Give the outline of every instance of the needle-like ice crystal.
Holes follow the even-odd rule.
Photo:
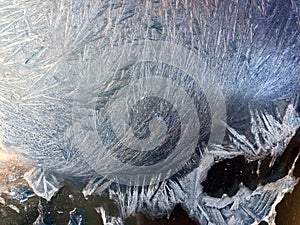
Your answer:
[[[167,214],[179,203],[199,224],[256,224],[263,220],[273,223],[276,205],[287,191],[291,191],[297,182],[292,175],[293,166],[288,167],[289,172],[269,182],[259,182],[252,188],[237,180],[235,191],[221,189],[213,193],[206,192],[205,185],[212,179],[218,182],[219,177],[208,177],[209,171],[216,163],[242,156],[251,163],[255,161],[264,165],[266,156],[271,158],[269,169],[283,153],[300,124],[298,101],[300,92],[299,61],[299,1],[233,0],[178,0],[170,1],[74,0],[46,1],[32,0],[1,0],[0,5],[0,137],[2,145],[26,157],[36,167],[25,175],[26,179],[38,195],[50,200],[60,186],[59,182],[68,179],[87,186],[82,190],[84,195],[108,193],[120,206],[120,215],[115,224],[121,224],[125,218],[141,211],[155,217]],[[261,166],[253,176],[261,180]]]

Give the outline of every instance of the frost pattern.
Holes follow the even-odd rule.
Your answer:
[[[235,130],[229,126],[227,126],[228,131],[231,145],[227,146],[215,145],[213,151],[212,149],[213,154],[219,157],[219,159],[223,158],[227,158],[231,156],[244,155],[248,158],[253,160],[256,159],[261,159],[268,155],[276,157],[283,153],[288,144],[293,136],[296,132],[300,125],[300,119],[294,107],[291,103],[287,108],[283,119],[277,120],[271,115],[266,112],[260,112],[256,109],[254,113],[251,109],[250,111],[251,115],[251,133],[254,137],[254,143],[251,143],[245,135],[240,134]]]
[[[124,223],[120,217],[116,217],[106,216],[106,213],[103,207],[98,207],[100,208],[96,208],[96,210],[99,214],[100,213],[102,219],[103,225],[124,225]]]
[[[180,203],[189,214],[193,218],[201,224],[251,224],[258,223],[263,220],[269,221],[271,224],[275,218],[274,216],[276,204],[280,202],[286,192],[291,191],[297,182],[293,177],[287,176],[273,183],[258,187],[255,191],[250,191],[247,187],[242,187],[235,196],[231,197],[225,196],[221,198],[213,198],[202,193],[202,188],[199,182],[203,181],[204,174],[200,166],[186,178],[177,182],[173,181],[167,181],[162,183],[158,189],[151,187],[138,191],[138,187],[132,187],[125,192],[121,191],[114,191],[110,190],[110,197],[117,201],[121,208],[121,214],[124,219],[129,216],[134,215],[138,211],[142,211],[147,214],[156,217],[163,215],[169,214],[176,204]]]
[[[86,196],[96,191],[101,193],[117,180],[107,181],[105,175],[101,176],[90,167],[83,158],[78,141],[73,139],[76,128],[72,117],[74,102],[74,95],[84,79],[89,85],[95,82],[90,75],[86,73],[99,55],[109,55],[108,48],[146,40],[166,42],[182,46],[199,56],[199,63],[203,64],[202,71],[209,71],[214,75],[213,80],[219,84],[226,98],[227,120],[228,142],[208,149],[204,148],[199,152],[198,167],[190,166],[181,178],[165,180],[159,185],[155,182],[146,187],[139,188],[134,185],[126,187],[110,188],[110,194],[121,206],[122,219],[140,210],[147,210],[153,215],[169,213],[176,203],[182,203],[187,211],[198,221],[207,224],[246,224],[261,220],[269,215],[284,189],[292,189],[294,180],[288,176],[274,183],[277,188],[266,186],[258,188],[255,193],[242,188],[234,198],[223,197],[220,201],[203,195],[200,184],[205,178],[207,170],[218,160],[243,155],[250,159],[259,159],[267,155],[278,156],[283,151],[299,124],[294,106],[289,106],[300,90],[299,67],[299,1],[236,0],[224,1],[187,1],[183,0],[165,1],[127,1],[117,0],[109,1],[75,0],[49,1],[29,0],[25,1],[5,0],[0,2],[0,138],[3,145],[20,149],[18,153],[26,156],[37,167],[44,168],[48,174],[54,173],[66,177],[89,182],[84,192]],[[49,180],[38,170],[28,174],[28,180],[37,194],[48,199],[58,190],[54,176]],[[104,97],[110,98],[126,84],[127,80],[122,78],[121,73],[110,77],[102,84],[101,89],[113,88],[112,92],[106,92]],[[93,133],[94,123],[83,123],[85,132],[79,144],[84,145],[91,143],[89,134]],[[282,100],[284,107],[288,106],[285,117],[280,120],[281,116],[273,109],[280,105]],[[97,93],[97,89],[83,91],[81,101],[90,103],[85,94],[91,92]],[[186,79],[183,84],[193,89],[193,83]],[[189,55],[183,55],[183,61],[189,63]],[[198,102],[205,103],[205,97],[200,97]],[[158,180],[159,174],[154,174],[153,181]],[[219,208],[214,205],[215,201],[219,202]],[[132,65],[128,64],[125,69],[130,69]]]
[[[232,198],[225,194],[220,198],[211,197],[204,193],[201,184],[206,179],[207,173],[216,160],[220,160],[220,155],[229,157],[229,155],[218,150],[209,151],[207,148],[203,154],[203,158],[199,166],[186,176],[182,178],[170,179],[158,184],[153,177],[153,183],[146,187],[132,186],[127,186],[124,191],[124,187],[120,186],[116,189],[110,187],[109,192],[110,198],[116,201],[120,207],[120,214],[123,219],[133,215],[139,211],[143,212],[154,217],[170,214],[175,205],[181,204],[188,213],[193,218],[201,224],[225,224],[257,224],[262,221],[267,221],[271,224],[275,223],[274,219],[276,214],[275,207],[282,199],[285,193],[292,191],[297,182],[295,178],[291,176],[292,168],[288,175],[281,179],[263,186],[259,186],[253,191],[242,185],[237,193]],[[291,138],[295,133],[296,129],[300,127],[300,119],[296,116],[296,112],[293,105],[289,105],[281,122],[276,120],[268,114],[262,116],[273,122],[272,124],[268,123],[267,129],[264,125],[256,134],[261,135],[267,133],[269,138],[273,138],[278,133],[285,134],[287,139]],[[230,132],[232,137],[239,141],[241,140],[251,146],[254,145],[245,137],[240,135],[230,127]],[[230,147],[240,150],[233,155],[246,154],[248,149],[239,148],[244,145],[238,144]],[[281,142],[282,149],[280,149],[281,154],[286,147],[289,141],[277,139],[276,143]],[[264,148],[268,154],[272,154],[275,150]],[[252,121],[257,120],[257,115],[252,114]],[[95,186],[96,193],[101,193],[101,188],[96,191],[99,186]],[[256,127],[259,122],[253,122],[251,126]],[[279,146],[271,143],[277,151]]]
[[[86,224],[84,219],[82,215],[80,213],[77,208],[75,208],[71,211],[70,212],[70,220],[68,224],[69,225],[84,225]]]
[[[35,193],[37,195],[41,197],[42,197],[48,201],[52,200],[51,199],[57,192],[60,189],[61,185],[57,178],[53,175],[46,172],[42,169],[40,168],[34,168],[24,174],[24,178],[28,183]]]

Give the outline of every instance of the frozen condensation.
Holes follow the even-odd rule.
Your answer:
[[[261,160],[267,156],[277,157],[282,153],[300,125],[298,103],[300,86],[299,69],[299,1],[231,0],[227,1],[211,0],[138,1],[106,0],[97,1],[83,0],[40,1],[36,0],[2,0],[0,4],[0,134],[1,144],[30,160],[35,168],[24,176],[37,194],[49,200],[58,190],[63,178],[86,184],[83,190],[84,195],[107,193],[120,205],[120,216],[122,220],[138,211],[142,211],[154,216],[169,214],[176,204],[181,203],[190,215],[201,224],[254,224],[264,220],[272,222],[275,207],[285,192],[292,190],[296,182],[291,173],[275,182],[259,186],[254,191],[242,186],[233,197],[214,198],[204,193],[201,184],[206,178],[208,170],[217,162],[243,154],[248,160]],[[34,224],[43,224],[41,215]]]
[[[48,201],[50,201],[53,196],[57,193],[61,186],[59,180],[52,174],[48,174],[41,168],[35,168],[28,171],[24,174],[24,178],[32,188],[36,195],[42,197]]]
[[[70,212],[70,220],[68,224],[69,225],[85,225],[86,223],[83,217],[80,213],[77,208],[75,208],[71,211]]]
[[[96,210],[99,214],[100,213],[102,219],[103,225],[124,225],[124,224],[123,220],[119,217],[117,217],[107,216],[104,208],[103,207],[100,207],[96,208]]]

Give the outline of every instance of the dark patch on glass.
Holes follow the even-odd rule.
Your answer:
[[[266,157],[262,160],[258,161],[258,160],[250,162],[243,156],[238,156],[234,158],[224,160],[213,165],[209,171],[206,180],[202,183],[204,192],[211,196],[220,198],[224,193],[231,197],[235,195],[239,189],[241,183],[251,190],[255,190],[259,184],[265,185],[265,184],[277,181],[287,175],[299,153],[299,145],[294,145],[300,141],[300,128],[289,144],[286,150],[272,163],[273,158],[269,156]]]

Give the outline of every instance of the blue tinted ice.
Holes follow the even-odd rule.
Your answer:
[[[155,216],[169,213],[176,204],[181,203],[191,216],[201,224],[254,224],[264,220],[272,221],[275,206],[286,192],[293,189],[295,180],[290,173],[281,179],[258,187],[254,191],[242,185],[234,196],[212,197],[203,192],[202,182],[206,179],[209,169],[218,161],[242,155],[249,160],[262,160],[267,156],[276,157],[281,155],[300,124],[297,108],[300,87],[299,66],[299,1],[251,1],[241,0],[219,1],[202,0],[196,1],[118,1],[63,0],[59,1],[20,1],[5,0],[0,3],[0,133],[1,143],[7,148],[12,148],[29,159],[36,168],[28,173],[26,178],[37,194],[50,200],[60,186],[59,182],[67,178],[87,185],[82,192],[86,195],[106,192],[120,204],[122,220],[140,210]]]

